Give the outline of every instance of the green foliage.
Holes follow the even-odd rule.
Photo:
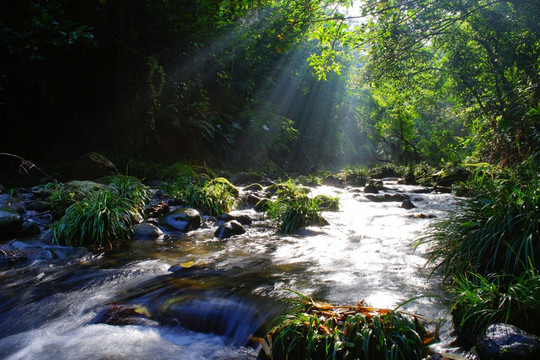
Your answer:
[[[462,336],[472,340],[476,335],[481,334],[484,329],[491,324],[498,323],[509,323],[536,334],[540,334],[540,327],[536,321],[540,316],[540,277],[537,271],[531,267],[518,276],[489,274],[485,277],[476,273],[456,275],[454,277],[455,284],[452,290],[456,295],[452,308],[453,322],[455,327]]]
[[[428,335],[424,327],[416,317],[405,315],[396,311],[372,308],[361,304],[354,306],[334,306],[327,304],[316,303],[311,298],[298,294],[298,298],[293,300],[294,307],[291,315],[284,315],[279,319],[281,323],[272,329],[267,336],[272,341],[264,344],[261,353],[273,359],[396,359],[410,360],[423,358],[425,349],[424,340],[428,341]]]
[[[53,241],[59,244],[65,244],[71,246],[83,246],[100,247],[113,244],[130,239],[131,235],[131,225],[139,220],[140,216],[134,206],[124,197],[109,191],[96,193],[87,198],[73,203],[66,211],[65,215],[53,225]]]
[[[321,194],[314,197],[314,201],[318,203],[319,203],[320,210],[321,209],[327,211],[335,211],[339,210],[339,198],[340,197]]]
[[[319,213],[321,210],[322,198],[311,198],[306,195],[304,188],[299,187],[290,180],[278,185],[277,200],[273,202],[269,202],[268,207],[267,214],[272,220],[280,232],[285,233],[293,233],[309,225],[324,225],[325,221]]]
[[[171,195],[182,201],[184,205],[200,209],[205,214],[218,216],[218,215],[229,212],[234,204],[235,199],[238,194],[238,190],[224,178],[218,178],[207,181],[201,181],[195,178],[182,177],[174,181],[167,183],[165,190]]]
[[[446,276],[468,272],[475,272],[482,275],[502,271],[514,274],[518,274],[525,270],[529,261],[538,266],[540,258],[540,182],[535,169],[524,165],[523,168],[501,174],[501,178],[489,177],[485,170],[480,170],[469,184],[473,197],[462,200],[458,209],[449,213],[449,218],[435,224],[430,233],[418,243],[430,243],[429,261],[441,269]]]
[[[338,174],[343,177],[345,182],[350,185],[357,186],[363,186],[367,183],[368,177],[368,169],[364,166],[355,166],[348,165]]]
[[[119,198],[123,198],[129,205],[131,207],[140,212],[143,211],[150,199],[150,194],[147,187],[141,183],[139,179],[129,176],[115,176],[110,184],[111,190],[112,193]]]

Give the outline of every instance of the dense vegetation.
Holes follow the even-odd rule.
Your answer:
[[[367,163],[377,160],[407,163],[424,161],[432,164],[470,159],[506,164],[516,163],[537,153],[540,142],[538,129],[540,92],[538,62],[540,28],[537,21],[540,5],[535,1],[367,1],[357,3],[353,13],[351,1],[172,1],[150,2],[102,1],[79,3],[59,0],[9,1],[0,16],[0,79],[2,130],[1,140],[5,150],[41,162],[61,162],[91,150],[101,151],[123,165],[132,159],[159,161],[186,160],[241,167],[268,168],[276,166],[303,171],[339,163]],[[45,139],[47,151],[41,151]]]

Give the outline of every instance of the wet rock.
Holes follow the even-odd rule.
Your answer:
[[[394,202],[402,202],[408,200],[409,200],[409,196],[399,193],[395,193],[397,194],[385,194],[384,196],[387,201]]]
[[[244,188],[245,191],[261,191],[263,190],[263,186],[261,184],[257,183],[254,183]]]
[[[204,215],[202,218],[203,227],[208,228],[212,228],[217,225],[218,221],[218,218],[214,216]]]
[[[0,194],[3,194],[6,190],[6,189],[1,183],[0,185]]]
[[[480,360],[531,360],[540,358],[540,337],[529,333],[513,325],[498,323],[489,326],[484,333],[476,343],[476,350]]]
[[[329,175],[323,179],[323,185],[332,186],[342,188],[344,187],[344,181],[332,175]]]
[[[167,215],[162,219],[162,223],[176,230],[185,232],[195,230],[200,228],[202,223],[201,215],[197,210],[190,208],[184,208],[175,210]]]
[[[0,237],[4,233],[10,233],[15,232],[20,230],[22,225],[23,221],[22,217],[17,213],[10,209],[0,208]]]
[[[41,233],[41,229],[37,224],[30,221],[26,221],[22,223],[21,230],[20,230],[22,235],[26,235],[31,236],[39,235]]]
[[[159,323],[151,319],[149,311],[145,308],[146,307],[128,304],[112,303],[114,304],[108,304],[102,309],[101,309],[91,323],[102,323],[110,325],[118,325],[122,326],[127,325],[150,326],[158,326]]]
[[[238,215],[228,214],[223,214],[219,216],[219,220],[221,220],[227,222],[233,220],[237,220],[240,224],[244,225],[248,225],[252,224],[252,220],[250,216],[243,214]]]
[[[267,211],[271,200],[267,199],[261,199],[256,205],[255,203],[254,210],[255,210],[259,212],[263,212]]]
[[[240,235],[246,232],[244,228],[239,222],[235,220],[231,220],[219,226],[217,230],[215,231],[214,236],[220,239],[223,239],[231,237],[235,235]]]
[[[163,236],[163,232],[156,226],[150,223],[140,223],[142,224],[137,224],[132,227],[133,231],[133,237],[136,239],[155,239],[161,237],[159,236]]]
[[[364,193],[369,194],[378,194],[379,192],[379,187],[375,184],[367,184],[364,189]]]
[[[230,178],[230,182],[236,185],[240,185],[248,183],[257,183],[261,181],[262,180],[262,176],[258,174],[254,173],[249,173],[241,172],[234,175]]]
[[[152,204],[148,206],[145,210],[145,213],[146,217],[151,218],[159,218],[169,213],[170,209],[169,205],[168,205],[163,202],[159,202],[159,203]]]
[[[250,206],[255,206],[256,204],[262,200],[262,198],[254,194],[249,194],[246,200],[246,203]]]
[[[82,180],[94,180],[103,177],[111,175],[117,175],[118,171],[115,166],[112,162],[102,155],[95,152],[91,152],[93,153],[88,153],[80,157],[73,171],[72,176],[73,179]]]
[[[407,200],[403,201],[400,207],[404,209],[409,210],[417,207],[408,199]]]
[[[37,200],[33,200],[35,201],[30,201],[23,204],[24,208],[28,211],[45,212],[51,210],[52,207],[50,202],[49,201]]]
[[[8,267],[12,266],[26,262],[28,258],[25,253],[19,250],[4,250],[0,249],[0,267]]]

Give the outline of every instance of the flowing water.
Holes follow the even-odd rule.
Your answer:
[[[314,300],[353,305],[364,300],[373,306],[391,308],[420,295],[430,295],[408,303],[402,309],[435,320],[449,317],[449,305],[439,277],[431,275],[425,267],[424,248],[413,249],[411,243],[425,232],[430,223],[436,219],[415,216],[421,214],[439,217],[456,203],[452,195],[412,193],[421,188],[388,182],[387,186],[396,191],[409,194],[417,209],[403,210],[398,202],[371,202],[357,189],[340,189],[322,186],[313,191],[340,196],[340,211],[322,213],[330,224],[323,227],[311,227],[297,235],[280,235],[275,233],[261,214],[247,211],[255,220],[245,234],[224,241],[213,238],[214,228],[201,229],[185,235],[170,235],[155,241],[133,241],[120,249],[100,254],[49,246],[50,259],[40,259],[27,266],[4,269],[0,273],[0,359],[255,359],[258,350],[253,339],[268,330],[271,322],[287,305],[281,300],[295,296],[289,289],[311,296]],[[440,348],[447,350],[452,339],[450,323],[442,323]]]

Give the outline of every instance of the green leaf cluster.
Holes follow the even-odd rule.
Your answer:
[[[298,294],[299,298],[293,299],[294,307],[291,314],[284,315],[279,319],[280,323],[271,330],[267,336],[267,340],[261,351],[262,358],[285,359],[388,359],[402,360],[423,359],[425,347],[424,342],[428,335],[422,323],[415,317],[403,314],[397,311],[371,308],[360,304],[350,307],[316,303],[311,298]]]

